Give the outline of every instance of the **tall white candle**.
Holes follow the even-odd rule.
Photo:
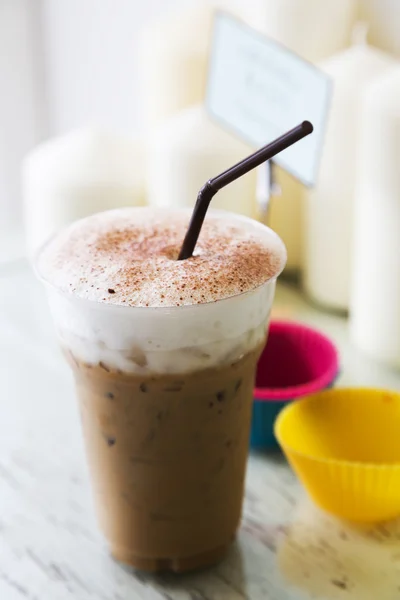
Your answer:
[[[355,210],[354,259],[351,291],[351,336],[354,343],[369,355],[390,365],[400,367],[400,170],[399,166],[400,150],[400,68],[397,69],[374,83],[364,94],[360,151],[357,163],[358,169]]]
[[[144,204],[146,198],[144,176],[144,151],[140,143],[98,130],[82,129],[48,141],[38,146],[25,159],[22,171],[25,227],[28,252],[32,254],[45,240],[62,227],[77,219],[99,211],[118,207]]]
[[[301,183],[284,170],[275,165],[274,170],[276,182],[280,190],[279,194],[271,198],[267,223],[282,239],[286,245],[288,256],[287,264],[285,268],[285,272],[296,273],[300,272],[303,267],[303,208],[305,188]]]
[[[353,227],[354,192],[356,155],[359,149],[360,110],[362,94],[370,83],[376,78],[392,68],[396,63],[391,57],[364,44],[359,44],[331,58],[319,66],[333,78],[333,95],[317,184],[307,195],[306,206],[306,228],[304,274],[305,289],[311,297],[319,303],[331,308],[344,310],[348,309],[351,262],[351,247]]]
[[[216,8],[224,9],[253,26],[261,25],[264,12],[263,0],[203,0],[201,5],[185,9],[172,14],[166,18],[144,29],[139,42],[138,53],[138,63],[140,82],[141,101],[145,127],[149,129],[156,127],[171,116],[183,109],[203,101],[205,90],[213,20]]]
[[[364,21],[368,23],[368,39],[369,43],[394,55],[400,58],[400,2],[397,0],[362,0],[360,3],[360,16]]]
[[[268,35],[287,46],[304,58],[311,61],[319,61],[343,49],[349,44],[352,28],[357,15],[357,0],[264,0],[265,20],[264,30]]]
[[[149,139],[147,183],[149,204],[157,206],[194,206],[199,190],[208,179],[220,173],[252,152],[251,148],[213,122],[200,104],[186,109],[170,119],[153,132]],[[234,182],[219,192],[212,201],[212,207],[229,210],[254,217],[256,213],[256,172],[252,171]]]
[[[146,128],[151,129],[157,126],[177,112],[186,107],[200,102],[203,98],[205,90],[207,59],[207,55],[210,39],[213,11],[207,3],[205,6],[184,10],[150,26],[144,30],[139,43],[138,56],[138,62],[143,115]]]

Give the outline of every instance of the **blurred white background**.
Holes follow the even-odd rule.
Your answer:
[[[0,0],[0,233],[10,232],[10,227],[21,225],[20,164],[23,157],[35,144],[42,140],[88,123],[96,123],[126,134],[135,134],[141,131],[141,115],[138,101],[136,51],[139,31],[173,9],[201,4],[202,0],[101,0]],[[384,27],[390,48],[397,46],[400,51],[400,0],[360,0],[360,10],[370,21],[370,42]],[[262,0],[246,0],[249,6],[253,3],[262,4]]]
[[[126,133],[136,133],[140,128],[140,116],[138,108],[136,88],[137,84],[135,50],[139,30],[152,20],[175,7],[193,4],[193,0],[148,0],[144,2],[137,0],[36,0],[0,0],[0,229],[6,230],[21,223],[20,165],[23,157],[35,144],[44,139],[90,122],[95,122]]]

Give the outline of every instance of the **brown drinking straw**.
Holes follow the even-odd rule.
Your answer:
[[[265,146],[217,176],[207,181],[199,191],[188,229],[181,248],[178,260],[183,260],[191,257],[198,239],[204,219],[210,203],[213,197],[219,190],[276,155],[282,151],[313,132],[313,125],[308,121],[303,121],[301,124],[281,136],[269,144]]]

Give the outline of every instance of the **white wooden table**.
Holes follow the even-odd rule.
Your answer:
[[[71,376],[58,348],[42,290],[24,260],[0,264],[0,383],[1,387],[0,484],[0,600],[172,600],[285,600],[317,599],[400,600],[400,528],[398,524],[361,531],[350,528],[321,513],[306,501],[299,485],[280,455],[252,455],[249,461],[243,522],[237,541],[224,562],[210,570],[185,576],[150,576],[134,573],[114,562],[109,555],[94,518]],[[342,353],[342,373],[339,384],[359,384],[400,388],[400,375],[377,365],[357,353],[348,345],[346,320],[314,310],[290,287],[281,284],[277,293],[276,312],[319,326],[336,340]]]

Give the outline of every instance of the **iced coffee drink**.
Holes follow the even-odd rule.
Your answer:
[[[286,254],[282,242],[272,231],[257,222],[222,211],[208,211],[193,257],[179,262],[177,258],[190,218],[190,211],[168,211],[134,208],[107,212],[78,221],[47,244],[38,257],[37,268],[46,285],[60,340],[75,376],[87,453],[100,523],[115,558],[141,569],[183,571],[211,564],[221,558],[235,535],[241,514],[255,371],[258,358],[264,345],[276,279],[284,265]]]

